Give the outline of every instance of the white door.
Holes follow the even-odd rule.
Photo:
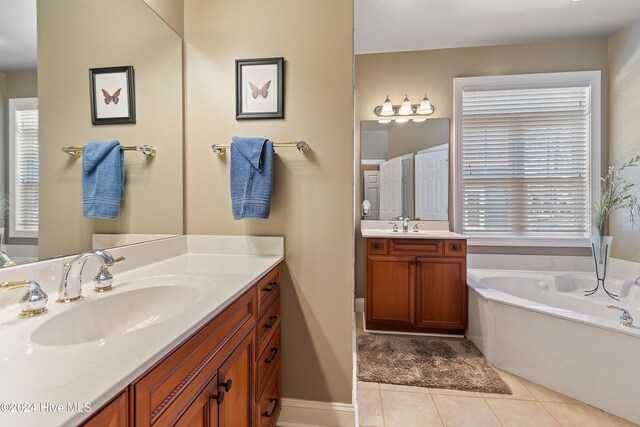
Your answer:
[[[390,220],[402,214],[402,162],[401,158],[394,158],[380,164],[380,220]]]
[[[363,171],[364,177],[363,181],[364,183],[363,200],[368,200],[371,205],[370,216],[366,217],[367,220],[380,220],[380,171]]]
[[[416,209],[416,216],[424,220],[448,220],[448,202],[449,198],[448,189],[448,180],[449,174],[448,161],[448,145],[446,144],[418,153],[415,157]]]

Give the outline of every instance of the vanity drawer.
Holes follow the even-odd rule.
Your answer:
[[[256,317],[257,301],[256,287],[252,288],[174,351],[157,364],[132,386],[135,400],[135,425],[150,425],[157,422],[159,426],[173,424],[215,374],[217,370],[249,332],[253,328]]]
[[[266,309],[270,306],[271,302],[277,297],[281,288],[281,267],[278,265],[268,273],[259,281],[257,286],[258,290],[258,316],[262,315]]]
[[[372,255],[384,255],[388,254],[388,244],[389,240],[385,239],[366,239],[367,244],[366,251],[367,249],[367,254]]]
[[[271,338],[279,328],[281,319],[280,301],[278,297],[274,302],[267,310],[263,316],[259,320],[256,326],[256,341],[258,350],[257,353],[258,355],[263,353],[267,347]]]
[[[259,357],[257,364],[257,392],[256,396],[260,397],[267,386],[267,381],[270,377],[280,359],[281,349],[280,329],[279,326],[275,333],[268,343],[265,349]]]
[[[258,401],[257,427],[271,427],[275,425],[281,410],[281,380],[280,363],[278,362],[277,366],[268,381],[265,391]]]
[[[462,257],[466,257],[466,240],[446,240],[445,243],[444,252],[445,256]]]
[[[390,242],[390,254],[395,255],[402,255],[413,254],[423,256],[443,256],[443,249],[444,245],[442,240],[405,239],[392,239]]]

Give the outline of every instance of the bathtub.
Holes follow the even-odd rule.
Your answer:
[[[469,287],[469,320],[466,335],[482,352],[492,365],[639,424],[640,421],[640,287],[629,281],[613,278],[607,279],[607,289],[619,295],[620,301],[613,300],[601,290],[589,297],[584,295],[585,290],[592,289],[596,283],[593,273],[549,272],[535,272],[508,270],[469,269],[467,282]],[[630,328],[619,326],[619,311],[606,308],[609,303],[627,309],[634,318],[634,327]]]

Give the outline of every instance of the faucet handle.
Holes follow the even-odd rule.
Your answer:
[[[94,279],[95,284],[94,288],[94,292],[104,292],[108,291],[112,289],[113,279],[113,275],[109,272],[108,267],[111,265],[103,265],[98,273]],[[127,257],[121,256],[114,259],[112,265],[114,265],[125,261]]]
[[[612,305],[608,305],[608,308],[620,310],[622,312],[619,317],[620,323],[621,326],[626,327],[632,327],[633,325],[633,320],[634,320],[630,314],[626,309]]]
[[[0,291],[6,291],[24,287],[29,288],[20,300],[19,305],[21,309],[20,317],[33,317],[47,312],[46,305],[48,301],[48,295],[43,291],[38,283],[34,281],[28,280],[26,281],[4,282],[0,284]]]
[[[397,232],[398,231],[398,227],[397,223],[391,222],[387,222],[392,225],[393,225],[393,232]]]

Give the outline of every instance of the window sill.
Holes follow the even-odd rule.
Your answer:
[[[468,246],[483,246],[534,247],[560,247],[575,248],[590,247],[590,243],[589,238],[583,237],[518,237],[496,236],[492,237],[486,236],[476,236],[478,237],[468,236],[467,243]]]

